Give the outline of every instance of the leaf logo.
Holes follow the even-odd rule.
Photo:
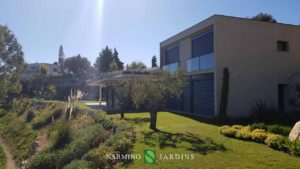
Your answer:
[[[144,162],[147,164],[155,164],[156,162],[156,151],[154,150],[144,150]]]

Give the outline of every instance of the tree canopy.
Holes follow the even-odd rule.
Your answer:
[[[46,75],[48,74],[48,67],[44,64],[43,64],[39,67],[41,74]]]
[[[89,72],[91,65],[91,64],[87,58],[83,57],[80,56],[82,55],[79,55],[71,57],[65,59],[64,63],[64,67],[65,71],[69,74],[72,74],[76,76],[81,76],[87,74]]]
[[[157,57],[154,55],[152,58],[151,63],[152,61],[152,69],[154,67],[158,67],[157,62]]]
[[[275,18],[274,19],[272,15],[265,13],[261,13],[257,14],[257,15],[252,17],[251,19],[254,20],[262,21],[266,22],[277,23],[276,19]]]
[[[21,73],[23,73],[25,69],[24,56],[21,45],[18,42],[16,38],[12,32],[11,32],[7,26],[1,26],[0,24],[0,104],[4,102],[2,101],[7,101],[7,99],[11,93],[19,93],[21,90],[20,77]]]
[[[132,70],[141,69],[145,69],[146,67],[146,66],[143,62],[139,61],[133,61],[131,64],[127,65],[126,66],[126,70]]]
[[[94,65],[97,70],[98,73],[101,73],[110,71],[110,65],[113,61],[116,62],[117,66],[118,66],[118,70],[123,70],[124,66],[123,67],[123,62],[121,62],[118,56],[118,53],[116,49],[112,50],[107,45],[106,48],[102,49],[102,50],[99,54],[99,58],[98,56]]]
[[[119,59],[118,52],[116,49],[117,48],[114,48],[113,55],[113,61],[116,62],[118,69],[119,70],[123,70],[124,68],[124,63],[120,61],[122,60]]]
[[[183,91],[184,85],[184,75],[182,71],[179,70],[174,73],[171,73],[163,71],[142,79],[139,79],[115,80],[110,84],[115,92],[115,96],[119,99],[120,106],[123,110],[127,110],[133,107],[137,109],[141,109],[144,111],[150,111],[150,128],[156,131],[156,126],[157,112],[163,110],[167,100],[174,97],[179,99]],[[125,116],[121,111],[121,119]]]

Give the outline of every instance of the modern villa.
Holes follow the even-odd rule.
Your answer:
[[[298,106],[292,106],[290,99],[296,95],[290,84],[295,84],[300,82],[300,42],[300,26],[277,23],[271,23],[242,18],[231,17],[219,15],[214,15],[191,27],[171,37],[160,43],[160,65],[163,70],[174,71],[179,68],[185,71],[186,79],[186,85],[181,101],[172,100],[165,106],[169,110],[179,112],[196,114],[202,116],[217,116],[220,108],[220,101],[223,73],[225,67],[229,69],[230,74],[227,112],[228,116],[234,117],[249,116],[256,100],[260,99],[269,104],[273,104],[277,108],[285,112],[293,111]]]

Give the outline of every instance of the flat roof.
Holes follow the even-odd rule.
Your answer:
[[[190,27],[168,38],[161,42],[160,44],[161,48],[162,46],[166,46],[181,39],[182,38],[187,36],[191,34],[192,31],[194,33],[200,30],[196,28],[202,25],[203,23],[203,26],[206,22],[210,22],[213,23],[214,18],[218,17],[222,17],[241,20],[252,22],[256,22],[269,24],[287,26],[292,27],[296,27],[300,28],[300,26],[298,25],[289,24],[283,23],[278,23],[269,22],[254,20],[250,18],[246,18],[230,16],[223,15],[217,14],[215,14]],[[193,30],[194,29],[196,30]]]

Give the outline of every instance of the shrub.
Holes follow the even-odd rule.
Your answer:
[[[291,130],[291,128],[289,127],[277,125],[271,125],[269,126],[268,127],[268,131],[275,134],[279,134],[284,136],[288,136]]]
[[[258,129],[263,129],[271,133],[275,134],[279,134],[284,136],[288,136],[291,130],[291,128],[286,126],[276,125],[278,124],[274,125],[267,125],[263,123],[253,123],[251,126],[251,130]]]
[[[17,113],[19,115],[23,114],[27,109],[29,106],[30,108],[31,103],[30,99],[26,98],[22,98],[20,99],[14,100],[12,106],[13,111]]]
[[[83,160],[73,160],[72,162],[67,165],[62,168],[64,169],[93,169],[91,162]]]
[[[286,139],[284,143],[286,145],[284,145],[287,149],[287,151],[291,154],[296,156],[300,156],[300,142],[299,140],[295,141],[291,141],[288,139]]]
[[[99,147],[88,152],[87,156],[87,160],[91,161],[93,164],[95,168],[103,169],[106,168],[112,168],[113,164],[115,163],[114,159],[110,159],[106,156],[109,155],[114,155],[114,152],[112,148],[111,147],[103,146],[103,145]]]
[[[284,139],[284,137],[280,135],[274,134],[270,134],[270,132],[267,136],[266,141],[265,139],[265,144],[266,144],[270,147],[277,150],[281,150],[281,149],[282,145],[281,147],[282,142]]]
[[[117,126],[114,124],[115,123],[110,120],[104,119],[100,122],[105,129],[108,130],[115,128]]]
[[[226,66],[223,70],[223,75],[222,84],[221,93],[220,106],[219,115],[222,116],[226,116],[227,114],[227,107],[228,101],[229,85],[229,79],[230,75],[229,70]]]
[[[35,117],[36,116],[34,111],[31,109],[28,111],[27,117],[26,115],[26,120],[27,122],[31,122]]]
[[[38,129],[51,123],[52,121],[52,116],[55,119],[57,119],[62,115],[64,110],[62,109],[64,108],[58,107],[56,108],[51,112],[47,113],[44,113],[46,114],[40,116],[33,120],[32,125],[33,129]]]
[[[62,167],[70,162],[75,159],[81,159],[81,158],[84,154],[88,152],[89,148],[91,148],[94,146],[93,142],[96,142],[94,141],[100,137],[98,136],[103,134],[103,128],[101,128],[98,126],[92,126],[94,127],[87,128],[85,132],[83,132],[83,135],[77,139],[72,142],[67,146],[63,150],[59,151],[59,158],[57,163],[57,167],[59,168],[63,168]]]
[[[32,158],[30,161],[28,168],[29,169],[52,169],[56,168],[57,156],[58,155],[52,152],[42,152]]]
[[[263,129],[267,131],[268,129],[267,125],[263,123],[253,123],[251,126],[251,130],[258,129]]]
[[[88,148],[89,148],[87,141],[84,139],[79,139],[75,141],[68,145],[68,147],[58,152],[59,156],[59,158],[57,162],[57,168],[61,168],[65,165],[72,161],[72,160],[79,159],[86,153],[88,152]]]
[[[244,140],[251,140],[252,136],[251,133],[252,135],[250,128],[250,126],[245,126],[247,127],[244,127],[240,130],[237,131],[235,135],[236,138]]]
[[[63,122],[58,126],[57,131],[57,135],[55,139],[55,143],[53,144],[53,148],[56,149],[58,149],[64,147],[65,145],[71,141],[71,128],[69,124],[65,122]]]
[[[2,147],[0,147],[0,168],[4,169],[6,165],[6,155]]]
[[[273,117],[278,115],[279,114],[278,111],[273,104],[268,104],[267,102],[260,99],[258,101],[257,99],[254,108],[253,106],[252,113],[252,118],[257,121],[272,121],[272,119]]]
[[[32,142],[34,141],[36,137],[36,133],[32,131],[31,126],[27,123],[22,118],[18,118],[16,113],[7,113],[7,114],[0,118],[0,134],[2,138],[6,140],[7,144],[9,145],[11,149],[13,154],[15,155],[15,159],[16,163],[19,163],[28,156],[28,149],[32,146]]]
[[[114,150],[120,153],[121,154],[125,154],[130,152],[130,151],[133,147],[133,143],[130,139],[124,138],[121,138],[117,139],[115,143],[112,145]]]
[[[264,143],[264,142],[267,137],[267,132],[265,130],[261,129],[256,129],[252,131],[251,136],[252,140],[256,141],[257,142]]]
[[[220,128],[220,133],[228,137],[235,137],[235,135],[238,130],[232,127],[228,126],[224,126]]]

